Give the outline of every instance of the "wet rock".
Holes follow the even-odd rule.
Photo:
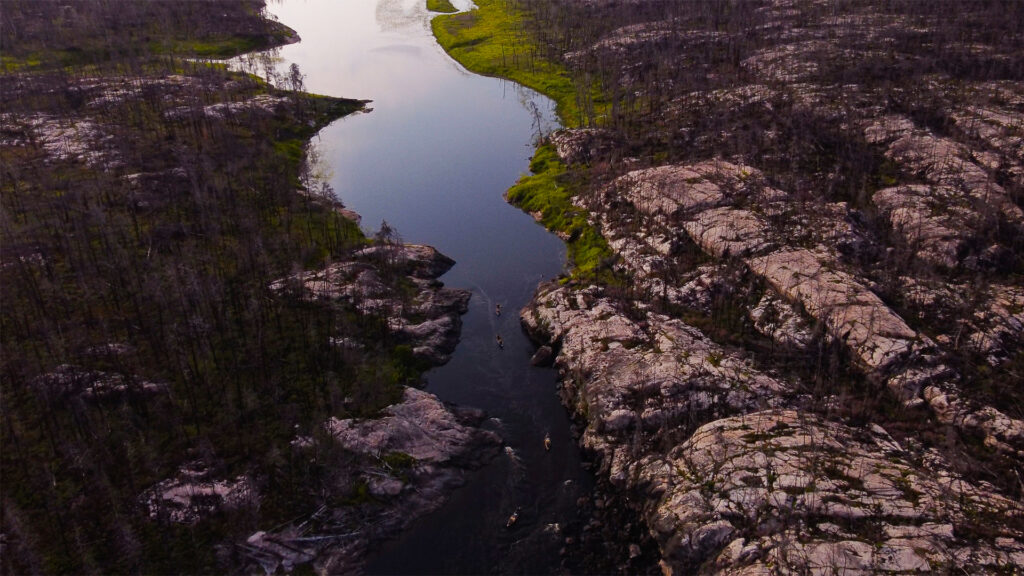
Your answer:
[[[532,357],[530,362],[534,366],[550,366],[554,359],[554,353],[551,347],[546,345],[544,345],[539,347]]]

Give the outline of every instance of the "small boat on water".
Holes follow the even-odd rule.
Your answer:
[[[549,434],[546,434],[544,438],[544,446],[546,451],[549,451],[551,447],[551,439]]]
[[[506,524],[506,528],[511,528],[518,520],[519,515],[519,511],[517,509],[508,519]]]

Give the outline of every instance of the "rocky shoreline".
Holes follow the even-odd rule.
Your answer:
[[[622,126],[560,130],[547,140],[582,185],[571,200],[606,241],[616,258],[605,263],[618,280],[602,283],[583,274],[541,286],[520,320],[539,348],[536,362],[553,362],[561,377],[561,398],[581,428],[580,444],[594,458],[601,488],[593,500],[616,507],[615,515],[592,509],[621,571],[672,574],[864,574],[920,572],[1013,573],[1024,564],[1023,482],[1024,418],[1020,409],[1020,357],[1024,344],[1024,293],[1020,285],[1022,92],[1020,81],[965,80],[936,71],[921,88],[891,87],[866,74],[861,83],[836,83],[824,72],[822,33],[829,32],[853,54],[907,33],[911,16],[878,30],[851,25],[876,19],[885,8],[867,2],[840,18],[787,2],[762,2],[736,30],[702,31],[699,17],[660,21],[615,2],[565,3],[564,15],[615,14],[637,22],[594,33],[597,38],[555,58],[617,80],[616,89],[663,99],[641,119],[621,111]],[[687,63],[674,72],[692,80],[689,57],[733,45],[741,73],[726,66],[708,90],[647,73],[655,56],[678,49]],[[750,21],[785,35],[751,33]],[[554,26],[544,32],[574,35]]]
[[[523,325],[536,340],[558,350],[555,362],[563,379],[562,398],[585,428],[580,442],[599,464],[598,474],[608,479],[620,505],[630,502],[659,547],[662,571],[682,575],[702,566],[730,573],[759,574],[812,571],[895,572],[957,566],[986,572],[1024,563],[1020,526],[1024,508],[988,483],[965,481],[941,453],[912,440],[896,441],[881,425],[851,426],[821,414],[817,402],[791,383],[759,371],[749,359],[714,344],[694,328],[662,315],[628,312],[596,288],[546,286],[522,316]]]
[[[273,573],[295,569],[357,574],[367,549],[440,505],[467,474],[500,453],[502,442],[480,411],[452,406],[417,388],[425,369],[448,362],[457,341],[471,293],[444,287],[438,279],[455,263],[431,247],[403,244],[392,235],[365,238],[355,213],[344,208],[311,169],[309,139],[335,119],[364,109],[367,102],[307,94],[298,67],[272,85],[273,58],[253,58],[247,75],[196,58],[298,41],[295,32],[265,18],[263,1],[108,3],[83,0],[69,3],[15,2],[2,38],[5,52],[0,139],[5,224],[0,259],[4,288],[3,325],[3,523],[0,529],[3,573]],[[147,28],[160,17],[168,21],[159,34]],[[134,33],[146,26],[146,45]]]
[[[467,472],[479,468],[499,453],[503,440],[494,432],[480,427],[487,418],[482,411],[445,404],[434,395],[406,385],[399,400],[369,418],[331,418],[310,435],[297,436],[291,443],[291,457],[331,466],[331,492],[350,495],[345,501],[323,505],[311,514],[276,528],[254,532],[245,541],[221,545],[225,562],[244,572],[271,574],[310,563],[315,571],[334,574],[359,574],[368,548],[399,533],[416,519],[442,506],[449,492],[463,483]],[[458,342],[462,316],[467,310],[470,291],[444,287],[438,280],[455,262],[429,246],[383,242],[355,251],[350,258],[317,271],[301,272],[270,284],[271,292],[297,291],[300,298],[352,309],[370,318],[378,318],[386,336],[400,346],[407,346],[422,369],[447,363]],[[147,490],[141,497],[153,519],[192,525],[222,510],[258,506],[260,497],[252,478],[216,479],[200,461],[182,467],[178,475]],[[348,338],[332,339],[334,345],[344,349],[361,349],[364,343]]]
[[[325,449],[316,442],[332,443],[349,454],[350,465],[338,470],[334,481],[354,487],[356,497],[344,506],[322,507],[310,516],[283,528],[253,533],[244,543],[234,545],[234,553],[242,558],[248,572],[258,572],[257,566],[270,574],[309,562],[318,573],[359,574],[368,548],[395,535],[418,518],[440,507],[451,490],[463,484],[467,472],[483,465],[500,451],[502,441],[495,433],[478,427],[485,419],[483,412],[445,405],[436,396],[414,388],[406,388],[402,401],[386,408],[378,419],[332,419],[324,425],[328,439],[297,438],[294,445],[305,458]]]

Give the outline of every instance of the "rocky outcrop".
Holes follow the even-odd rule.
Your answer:
[[[697,569],[736,574],[894,573],[962,567],[974,573],[997,572],[1024,562],[1024,509],[990,485],[963,479],[940,452],[916,442],[899,442],[877,424],[856,428],[815,414],[799,386],[760,371],[752,361],[718,345],[684,322],[607,297],[599,288],[546,285],[520,317],[531,337],[558,350],[555,363],[561,374],[563,399],[585,426],[580,442],[599,462],[599,472],[635,506],[661,551],[663,574],[688,574]]]
[[[482,412],[443,404],[435,395],[405,386],[401,400],[383,409],[379,415],[369,418],[330,418],[314,435],[296,437],[291,443],[292,457],[332,468],[331,481],[324,489],[332,500],[304,519],[249,535],[245,541],[221,546],[223,553],[253,572],[273,573],[312,563],[316,572],[357,574],[369,544],[395,535],[417,518],[441,506],[450,491],[463,483],[466,472],[478,467],[498,453],[502,441],[496,433],[479,428],[485,418]],[[390,335],[392,345],[408,345],[415,357],[431,365],[443,364],[455,348],[470,292],[446,288],[436,279],[450,269],[454,261],[428,246],[384,242],[367,246],[321,270],[301,272],[274,282],[269,287],[276,293],[295,291],[304,299],[328,301],[376,322]],[[182,468],[177,476],[157,483],[139,497],[155,521],[194,524],[227,510],[260,505],[256,481],[245,474],[232,480],[218,477],[199,463]],[[330,340],[335,346],[361,351],[366,343],[341,335]],[[83,378],[67,376],[65,370],[51,379],[65,387]],[[87,393],[99,386],[90,383]],[[93,381],[103,375],[88,375]]]
[[[566,164],[586,163],[607,153],[613,149],[617,143],[615,136],[611,131],[589,128],[574,130],[560,130],[554,133],[550,137],[551,144],[554,145],[559,156]]]
[[[930,405],[940,420],[984,437],[987,444],[1009,452],[1024,449],[1024,422],[966,398],[956,385],[955,372],[941,362],[941,352],[934,341],[915,330],[844,263],[843,250],[856,252],[865,239],[851,222],[848,207],[839,203],[817,207],[808,213],[786,193],[768,185],[763,174],[753,167],[722,160],[632,171],[617,179],[603,192],[581,203],[590,210],[615,249],[639,243],[622,237],[638,235],[632,221],[620,218],[624,199],[647,224],[638,230],[641,236],[679,240],[681,233],[705,252],[719,259],[738,261],[766,283],[768,297],[797,305],[812,320],[826,327],[831,337],[844,344],[861,370],[886,386],[902,403]],[[622,260],[632,276],[656,294],[674,292],[647,279],[657,267],[625,253]],[[760,321],[762,332],[777,338],[777,342],[790,345],[805,341],[798,332],[780,331]],[[924,389],[941,375],[944,403],[936,404],[924,396]],[[1016,320],[999,313],[992,315],[1001,326],[999,334],[1013,333]],[[662,269],[671,256],[666,253],[652,259],[661,261]],[[755,328],[762,314],[750,309]],[[950,417],[950,406],[958,406]]]
[[[648,314],[643,322],[635,322],[620,309],[619,304],[594,287],[577,290],[567,287],[545,286],[520,318],[530,336],[559,350],[555,362],[562,377],[562,399],[578,414],[585,415],[587,425],[580,441],[584,447],[600,456],[601,471],[607,473],[613,484],[623,488],[631,484],[630,465],[651,445],[663,445],[683,437],[701,423],[727,414],[740,413],[762,406],[782,405],[791,391],[790,385],[755,370],[749,360],[725,350],[692,327],[663,315]]]
[[[118,399],[128,396],[150,396],[169,392],[169,386],[165,383],[146,380],[134,374],[127,374],[84,369],[78,366],[65,364],[57,367],[52,371],[36,379],[35,385],[44,395],[56,400],[65,400],[69,398],[79,398],[91,401]]]
[[[302,521],[251,534],[244,543],[235,543],[233,550],[252,568],[272,573],[311,563],[317,572],[357,574],[370,544],[393,536],[419,517],[441,506],[450,490],[462,484],[466,472],[483,464],[498,452],[502,441],[495,433],[479,428],[485,417],[480,411],[444,405],[435,395],[406,386],[401,400],[383,409],[379,415],[371,418],[329,418],[320,434],[298,437],[291,443],[298,459],[333,453],[333,491],[348,495],[339,503],[324,506]],[[396,345],[408,345],[416,358],[432,366],[447,362],[458,341],[462,316],[467,310],[470,291],[445,288],[437,279],[454,265],[454,261],[428,246],[381,241],[361,249],[321,270],[301,272],[270,284],[274,292],[297,291],[304,298],[332,302],[378,322]],[[346,336],[331,339],[337,347],[362,350],[364,344]]]
[[[115,166],[121,164],[114,150],[114,136],[104,131],[98,124],[88,120],[82,120],[71,122],[49,114],[42,113],[29,116],[21,116],[14,114],[5,114],[0,117],[0,123],[4,123],[6,135],[0,136],[0,146],[27,146],[38,147],[44,154],[47,162],[57,161],[76,161],[85,163],[91,166]]]
[[[1000,573],[1017,570],[1024,560],[1019,474],[1024,457],[1024,418],[1019,387],[1024,318],[1020,281],[1024,232],[1021,82],[999,68],[1020,58],[1019,38],[974,35],[981,20],[999,29],[998,9],[959,22],[874,1],[848,5],[781,0],[742,5],[735,14],[651,6],[641,12],[630,2],[584,2],[561,32],[573,48],[562,57],[582,77],[600,77],[614,95],[606,129],[623,144],[602,155],[593,130],[563,131],[551,138],[557,151],[569,164],[586,159],[573,202],[609,243],[619,286],[589,287],[582,272],[562,286],[543,286],[522,321],[536,340],[555,351],[564,399],[585,428],[581,441],[598,459],[618,502],[641,517],[661,553],[664,574],[828,574],[937,572]],[[965,36],[949,44],[941,66],[917,40],[947,38],[954,28]],[[587,33],[588,15],[601,24]]]
[[[880,286],[859,269],[859,260],[880,253],[880,241],[863,228],[864,217],[843,202],[805,204],[769,183],[763,172],[741,163],[718,160],[630,171],[596,192],[575,198],[620,257],[617,266],[646,298],[612,297],[599,288],[573,285],[542,287],[521,318],[534,340],[555,350],[564,401],[586,425],[580,443],[600,461],[599,472],[634,505],[660,549],[664,573],[689,573],[698,568],[725,573],[892,573],[960,568],[979,573],[999,572],[1024,561],[1024,518],[1020,504],[1000,488],[959,475],[956,464],[934,447],[893,439],[881,425],[851,426],[829,416],[839,398],[807,396],[808,384],[761,370],[754,359],[717,343],[670,312],[672,306],[708,315],[726,285],[742,291],[743,275],[752,275],[761,285],[747,294],[749,324],[784,349],[805,350],[822,342],[814,326],[847,351],[853,367],[909,410],[925,406],[935,421],[983,442],[1005,466],[1024,455],[1024,422],[972,396],[952,362],[958,346],[968,346],[997,366],[1021,340],[1017,287],[998,284],[970,294],[925,279],[904,282],[921,312],[944,307],[959,323],[940,323],[926,336],[880,295]],[[924,144],[906,141],[890,150],[891,158],[924,174],[931,183],[895,186],[876,191],[872,200],[892,232],[917,249],[917,259],[948,269],[962,265],[964,252],[986,221],[1014,224],[1016,211],[1001,192],[979,176],[954,183],[953,172],[972,174],[960,150],[950,150],[955,163],[921,165],[906,147]],[[899,117],[867,131],[876,142],[898,142],[910,127]],[[692,249],[701,250],[713,262],[687,270],[682,263]]]
[[[385,408],[373,418],[330,418],[315,435],[296,437],[291,444],[293,459],[329,459],[333,477],[327,490],[336,495],[333,505],[325,505],[306,519],[256,533],[223,549],[253,570],[271,573],[311,562],[319,572],[357,573],[369,544],[392,536],[418,517],[441,506],[448,492],[462,483],[466,472],[479,466],[498,453],[502,440],[495,433],[479,428],[485,417],[481,411],[444,405],[435,395],[405,386],[401,400]],[[380,322],[397,344],[409,344],[414,356],[431,364],[444,364],[455,347],[470,292],[445,288],[438,280],[455,262],[428,246],[386,243],[368,246],[322,270],[302,272],[271,283],[272,292],[297,291],[305,299],[330,301]],[[217,477],[199,462],[146,490],[139,498],[154,520],[192,525],[222,511],[260,504],[255,481],[244,474],[232,480]],[[122,382],[100,374],[79,374],[68,368],[46,381],[48,386],[85,388],[84,394],[108,393]],[[335,346],[361,351],[365,344],[348,337],[331,338]],[[87,376],[91,385],[79,383]]]
[[[963,226],[975,216],[973,212],[951,188],[942,186],[909,185],[876,191],[872,200],[887,219],[892,229],[904,239],[919,258],[936,265],[952,268],[958,264],[960,251],[969,239],[968,229]]]
[[[140,502],[146,509],[151,519],[156,521],[192,525],[221,511],[248,507],[259,507],[259,495],[251,478],[241,474],[233,479],[220,478],[203,462],[195,461],[181,467],[176,476],[156,484],[141,495]]]
[[[402,401],[387,407],[378,419],[331,419],[323,425],[330,446],[321,446],[311,438],[297,438],[294,444],[298,452],[304,455],[341,448],[351,464],[336,471],[335,483],[349,486],[351,495],[347,505],[322,508],[301,522],[294,522],[281,530],[255,532],[237,549],[254,565],[270,573],[311,562],[318,573],[347,574],[359,573],[362,558],[369,544],[394,535],[417,518],[441,506],[450,490],[462,484],[467,471],[476,468],[499,452],[501,440],[495,433],[478,427],[484,416],[477,411],[447,407],[435,395],[406,387]]]
[[[385,408],[380,418],[356,420],[332,418],[324,425],[328,434],[347,451],[377,458],[390,453],[400,453],[409,456],[414,462],[409,462],[410,467],[427,471],[434,467],[456,464],[474,466],[487,459],[491,447],[500,444],[500,439],[495,433],[466,425],[467,421],[479,423],[483,415],[468,409],[450,410],[435,395],[413,388],[406,388],[402,401]]]
[[[1021,527],[1024,511],[1019,504],[948,472],[948,466],[936,453],[908,451],[877,425],[856,429],[796,411],[770,410],[710,422],[664,456],[648,458],[638,465],[640,482],[649,498],[644,510],[650,527],[661,545],[666,573],[683,573],[687,566],[710,565],[726,573],[761,574],[868,574],[941,571],[955,567],[973,573],[1003,570],[1024,563]]]
[[[973,160],[971,150],[965,146],[954,141],[922,131],[913,130],[902,134],[888,145],[887,156],[908,169],[921,174],[932,184],[955,187],[983,209],[978,214],[985,217],[984,210],[995,211],[996,218],[1004,218],[1017,225],[1024,223],[1024,211],[1014,203],[1003,186],[999,185],[983,166]]]
[[[895,440],[881,426],[853,427],[815,412],[840,400],[805,397],[806,385],[762,372],[753,360],[717,344],[695,328],[658,310],[657,300],[611,298],[599,287],[544,286],[522,315],[523,326],[540,343],[556,349],[564,401],[586,425],[580,443],[600,461],[599,472],[636,507],[661,551],[663,573],[689,573],[698,568],[725,573],[893,573],[962,567],[977,573],[999,572],[1024,560],[1024,515],[1020,504],[990,484],[965,479],[937,449]],[[718,161],[629,172],[600,193],[576,199],[622,257],[619,266],[647,293],[698,312],[708,312],[708,299],[694,298],[695,286],[715,286],[738,263],[763,282],[763,294],[747,312],[753,326],[782,346],[800,350],[815,341],[814,322],[848,350],[856,367],[907,407],[927,406],[934,418],[1011,459],[1021,457],[1023,422],[969,397],[958,385],[958,373],[941,359],[949,349],[911,327],[843,257],[868,243],[846,205],[834,203],[807,213],[785,193],[766,185],[762,174],[750,166]],[[987,297],[993,312],[974,317],[977,333],[1000,334],[999,343],[1019,340],[1017,308],[994,303],[1014,301],[1015,287]],[[719,262],[672,277],[665,273],[688,241]],[[885,215],[917,205],[897,203],[923,187],[884,190],[875,202],[892,207]],[[952,234],[921,234],[916,238],[940,255]]]
[[[803,249],[776,252],[746,261],[750,267],[765,278],[779,293],[800,304],[811,316],[824,322],[833,334],[846,343],[869,371],[884,372],[889,366],[911,353],[918,335],[874,293],[859,282],[851,275],[841,270],[831,269],[815,254]]]
[[[437,366],[447,362],[458,341],[462,316],[467,310],[470,293],[465,290],[445,288],[436,279],[453,265],[454,261],[429,246],[405,244],[374,245],[358,251],[349,259],[334,263],[323,270],[304,272],[273,282],[272,290],[299,289],[310,299],[334,300],[351,305],[362,314],[380,319],[398,342],[410,345],[415,356]]]

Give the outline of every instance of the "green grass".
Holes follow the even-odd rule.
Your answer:
[[[616,280],[606,265],[615,257],[606,241],[594,227],[589,224],[583,211],[572,204],[571,199],[574,194],[574,185],[566,176],[566,167],[559,159],[553,146],[545,145],[538,148],[531,162],[530,168],[532,175],[523,176],[507,193],[507,200],[529,213],[541,213],[540,221],[548,229],[566,235],[569,256],[575,278],[595,279],[614,284]]]
[[[438,16],[432,20],[433,33],[446,52],[468,69],[479,74],[507,78],[541,93],[555,101],[557,114],[564,127],[576,127],[599,120],[607,104],[596,87],[584,91],[578,88],[565,68],[540,56],[539,51],[521,30],[523,13],[510,4],[499,0],[478,0],[476,9],[469,12]],[[542,213],[541,222],[547,229],[565,234],[574,277],[618,283],[607,264],[614,256],[606,241],[595,228],[588,223],[584,212],[571,203],[575,187],[566,175],[566,169],[552,146],[541,146],[535,153],[530,166],[532,174],[522,177],[507,193],[508,201],[531,213]],[[591,102],[589,113],[581,106],[581,102]]]
[[[26,71],[40,67],[43,62],[36,54],[31,54],[21,58],[14,57],[9,55],[0,55],[0,68],[5,73],[9,73]]]
[[[439,43],[449,55],[471,71],[484,75],[506,78],[542,93],[555,101],[557,114],[565,127],[577,127],[600,119],[604,106],[599,90],[595,87],[584,93],[577,89],[568,71],[563,66],[543,58],[535,45],[521,32],[522,12],[509,4],[498,0],[478,0],[476,9],[469,12],[436,16],[432,21],[432,30]],[[589,115],[580,104],[581,100],[596,102]]]
[[[258,34],[254,35],[238,34],[229,36],[194,39],[168,39],[167,41],[154,43],[152,47],[153,54],[163,54],[184,55],[201,58],[226,59],[251,52],[268,49],[285,44],[295,35],[294,31],[284,25],[276,24],[270,34]]]
[[[442,13],[454,13],[459,11],[449,0],[426,0],[426,7],[428,11]]]

